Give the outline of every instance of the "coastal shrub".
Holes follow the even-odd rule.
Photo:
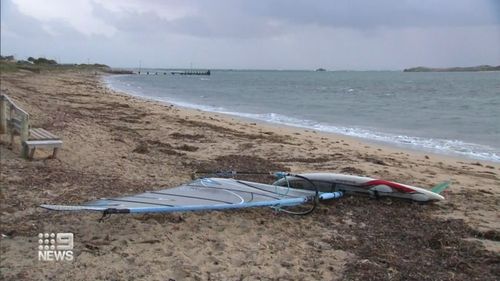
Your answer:
[[[31,57],[27,60],[30,61],[34,62],[33,63],[38,65],[45,64],[51,65],[55,65],[58,63],[54,60],[48,59],[41,57],[37,59],[34,59]],[[33,60],[30,60],[30,58],[31,58]]]

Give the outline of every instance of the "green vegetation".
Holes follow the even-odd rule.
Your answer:
[[[440,68],[418,67],[411,68],[405,69],[404,68],[404,72],[467,72],[488,71],[500,71],[500,66],[480,65],[481,66],[467,67],[462,67]]]
[[[54,60],[52,60],[40,57],[41,58],[36,59],[32,57],[30,57],[26,60],[30,62],[31,62],[36,65],[57,65],[57,62]]]
[[[65,71],[69,70],[90,71],[101,71],[108,72],[112,70],[109,66],[102,64],[60,64],[54,60],[40,57],[36,59],[30,56],[27,60],[17,60],[12,56],[0,56],[0,73],[13,72],[22,70],[29,71],[37,73],[48,71]]]

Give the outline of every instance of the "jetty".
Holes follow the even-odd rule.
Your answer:
[[[172,70],[174,71],[169,71],[171,75],[211,75],[211,71],[209,70]],[[133,72],[133,74],[142,75],[140,74],[149,75],[167,75],[168,73],[169,72],[161,71],[142,71],[140,70],[136,72]]]
[[[182,70],[180,71],[171,71],[171,74],[174,75],[211,75],[211,74],[210,70]]]

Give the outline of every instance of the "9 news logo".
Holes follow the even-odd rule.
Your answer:
[[[38,233],[38,261],[73,261],[74,257],[73,252],[73,233]]]

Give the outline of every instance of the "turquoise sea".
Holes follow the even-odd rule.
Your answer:
[[[331,71],[326,72],[300,71],[213,70],[210,76],[189,76],[171,75],[169,70],[163,69],[142,70],[141,75],[116,75],[104,77],[106,82],[111,88],[134,95],[172,103],[182,106],[223,113],[264,121],[347,135],[406,148],[491,161],[500,162],[500,72],[415,73],[394,71]],[[144,75],[145,71],[158,72],[158,75]]]

